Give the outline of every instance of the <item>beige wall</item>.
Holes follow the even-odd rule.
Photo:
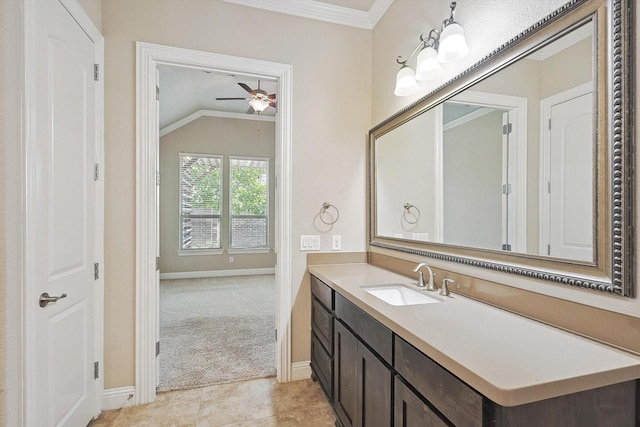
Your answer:
[[[239,253],[233,254],[234,262],[229,263],[229,253],[210,255],[178,256],[179,233],[179,174],[179,153],[212,154],[223,155],[224,175],[228,176],[228,156],[237,156],[269,158],[270,185],[269,226],[269,241],[272,249],[274,240],[274,192],[275,122],[209,117],[202,117],[162,137],[160,143],[160,273],[205,271],[256,268],[273,268],[275,264],[275,256],[273,252],[261,254]],[[228,234],[223,232],[221,242],[223,248],[228,248]],[[229,199],[225,197],[221,212],[229,212]],[[228,180],[224,180],[223,194],[228,194]],[[228,220],[223,217],[223,223]]]
[[[496,48],[564,4],[565,0],[544,0],[528,3],[526,8],[514,8],[513,3],[507,0],[491,0],[489,8],[487,0],[468,0],[459,4],[455,19],[463,25],[471,51],[469,56],[457,64],[445,64],[443,76],[423,86],[417,95],[409,97],[392,97],[396,73],[399,67],[394,60],[398,55],[407,56],[418,42],[418,36],[428,28],[437,27],[444,17],[448,16],[448,2],[394,2],[373,31],[373,71],[372,116],[374,124],[379,122],[435,89],[490,53]],[[621,313],[640,318],[640,300],[636,298],[622,298],[558,285],[542,284],[522,278],[484,271],[479,269],[439,261],[437,267],[500,283],[593,307],[599,307],[617,313]],[[640,133],[640,128],[636,127],[636,139]],[[393,256],[403,256],[393,252]]]
[[[106,41],[105,102],[106,191],[105,202],[105,389],[134,384],[135,325],[135,41],[147,42],[289,64],[293,65],[293,132],[292,145],[293,179],[292,270],[292,362],[309,360],[310,301],[308,285],[305,277],[306,253],[298,251],[300,234],[321,234],[322,251],[331,251],[331,234],[317,232],[312,220],[325,200],[340,208],[340,219],[331,232],[342,235],[343,251],[363,251],[365,243],[365,134],[371,123],[371,31],[364,30],[268,12],[213,0],[109,0],[103,2],[102,14],[103,32]],[[262,28],[266,22],[269,28],[256,34],[256,28]]]

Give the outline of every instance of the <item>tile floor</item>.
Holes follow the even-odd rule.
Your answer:
[[[218,385],[194,389],[158,393],[156,400],[151,404],[129,407],[118,410],[105,411],[99,418],[91,422],[88,427],[132,427],[136,426],[171,427],[185,426],[204,427],[223,426],[246,427],[334,427],[335,416],[318,383],[307,380],[278,384],[275,378],[266,378],[235,383]]]

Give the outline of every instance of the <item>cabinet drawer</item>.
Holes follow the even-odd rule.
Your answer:
[[[311,367],[318,381],[328,397],[329,401],[333,401],[333,359],[319,342],[317,336],[312,332],[311,357]]]
[[[312,331],[316,334],[319,341],[331,356],[333,353],[333,315],[314,297],[312,297]]]
[[[394,405],[394,426],[399,427],[422,427],[426,426],[435,427],[448,427],[448,424],[444,421],[425,403],[411,390],[407,387],[400,377],[396,375],[394,383],[395,388]]]
[[[316,277],[311,274],[311,293],[330,311],[334,311],[334,305],[333,290],[327,285]]]
[[[421,352],[399,337],[395,338],[395,370],[425,398],[456,426],[473,426],[481,427],[483,418],[483,397]]]
[[[392,362],[393,346],[393,335],[391,330],[339,294],[335,293],[335,310],[336,316],[342,320],[357,335],[391,366]]]

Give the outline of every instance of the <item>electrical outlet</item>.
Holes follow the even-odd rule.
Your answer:
[[[234,262],[234,257],[232,256],[229,257],[229,262],[232,263]]]
[[[341,235],[332,235],[332,250],[337,251],[337,250],[341,250]]]

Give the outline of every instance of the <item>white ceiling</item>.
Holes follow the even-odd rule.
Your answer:
[[[160,72],[160,129],[166,128],[197,112],[204,110],[245,114],[249,108],[247,100],[225,101],[215,101],[217,97],[246,97],[250,96],[237,82],[243,82],[253,89],[258,87],[258,77],[217,72],[181,67],[163,65],[158,67]],[[223,0],[231,3],[314,19],[362,28],[372,29],[393,1],[392,0]],[[260,88],[270,93],[276,93],[277,103],[277,81],[260,78]],[[260,115],[265,116],[275,116],[276,109],[269,107]]]

